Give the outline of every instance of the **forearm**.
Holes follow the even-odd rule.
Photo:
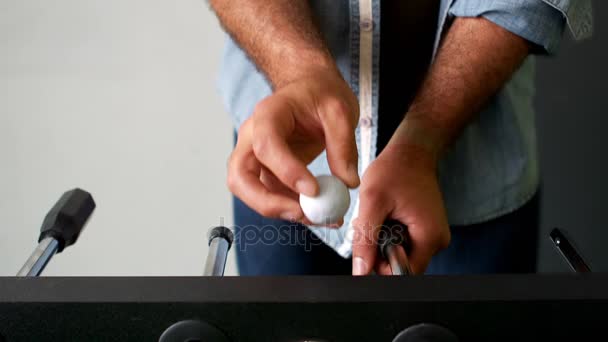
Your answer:
[[[484,19],[474,18],[458,18],[450,28],[438,52],[437,57],[403,121],[390,142],[413,147],[429,152],[436,161],[460,134],[464,128],[510,78],[529,54],[529,42]]]
[[[224,28],[250,57],[266,76],[274,88],[279,88],[315,70],[328,70],[337,72],[337,67],[314,22],[310,7],[307,0],[210,0],[211,5]]]

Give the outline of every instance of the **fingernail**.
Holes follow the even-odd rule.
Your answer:
[[[330,228],[340,228],[342,227],[344,223],[343,220],[340,220],[340,221],[329,225]]]
[[[295,187],[298,192],[307,196],[314,196],[315,194],[315,188],[313,184],[302,179],[297,181],[296,180]]]
[[[368,272],[367,271],[368,266],[366,262],[363,258],[359,257],[355,257],[353,260],[353,275],[357,276],[364,275]]]

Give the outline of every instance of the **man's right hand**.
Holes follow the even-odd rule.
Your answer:
[[[229,159],[227,183],[230,191],[257,212],[266,217],[279,218],[310,224],[301,210],[298,199],[300,193],[310,196],[318,194],[318,185],[314,177],[306,167],[325,149],[332,174],[339,178],[350,188],[358,187],[360,180],[358,174],[358,157],[355,139],[355,130],[359,116],[359,110],[357,98],[336,69],[319,68],[306,73],[305,77],[298,78],[276,90],[273,94],[258,103],[253,113],[240,127],[236,146]]]

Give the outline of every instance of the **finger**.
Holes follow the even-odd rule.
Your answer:
[[[295,126],[292,109],[286,101],[282,101],[278,98],[272,98],[263,102],[256,107],[256,118],[254,122],[252,141],[253,150],[256,157],[265,167],[283,183],[292,190],[310,196],[315,196],[318,191],[318,185],[315,178],[303,162],[294,155],[287,143],[288,136],[293,133]]]
[[[360,179],[358,173],[358,155],[355,136],[355,125],[352,121],[353,114],[348,106],[344,103],[338,100],[333,100],[323,105],[319,112],[320,119],[325,133],[325,139],[328,163],[333,174],[342,180],[345,184],[351,188],[356,188],[360,183]]]
[[[301,220],[304,215],[297,201],[287,196],[269,191],[262,183],[259,177],[261,165],[255,159],[252,153],[245,155],[237,155],[232,159],[228,174],[228,184],[231,191],[246,204],[261,215],[266,217],[279,218],[297,221]]]
[[[435,223],[432,218],[408,226],[408,231],[411,242],[411,248],[408,257],[413,274],[423,274],[427,268],[433,256],[439,251],[444,248],[449,244],[450,234],[448,227],[440,223]]]
[[[381,198],[375,195],[367,195],[364,191],[360,196],[359,214],[354,223],[353,256],[353,275],[365,275],[371,272],[376,261],[377,255],[377,244],[378,232],[386,217],[389,212],[387,204],[381,200]]]
[[[331,228],[338,229],[342,227],[344,223],[344,219],[342,217],[339,221],[328,225],[323,224],[322,226],[325,227]]]
[[[392,270],[390,265],[387,261],[383,260],[377,260],[375,268],[375,272],[380,275],[393,275]]]
[[[423,274],[428,266],[432,258],[435,253],[430,249],[421,246],[424,246],[424,242],[418,244],[419,247],[415,248],[413,246],[410,256],[410,265],[411,269],[414,274]]]
[[[299,194],[295,192],[285,185],[264,166],[261,167],[260,179],[262,183],[269,191],[280,194],[284,195],[298,201],[299,199]]]

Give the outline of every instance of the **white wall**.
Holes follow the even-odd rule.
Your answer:
[[[0,0],[0,276],[15,275],[35,246],[43,217],[64,191],[77,187],[90,191],[97,203],[97,209],[77,243],[55,257],[45,271],[44,275],[143,275],[174,276],[201,275],[207,253],[205,232],[223,218],[225,224],[232,224],[231,199],[225,184],[225,167],[232,143],[231,126],[215,87],[223,37],[216,19],[204,0]],[[232,253],[226,274],[236,274]]]

